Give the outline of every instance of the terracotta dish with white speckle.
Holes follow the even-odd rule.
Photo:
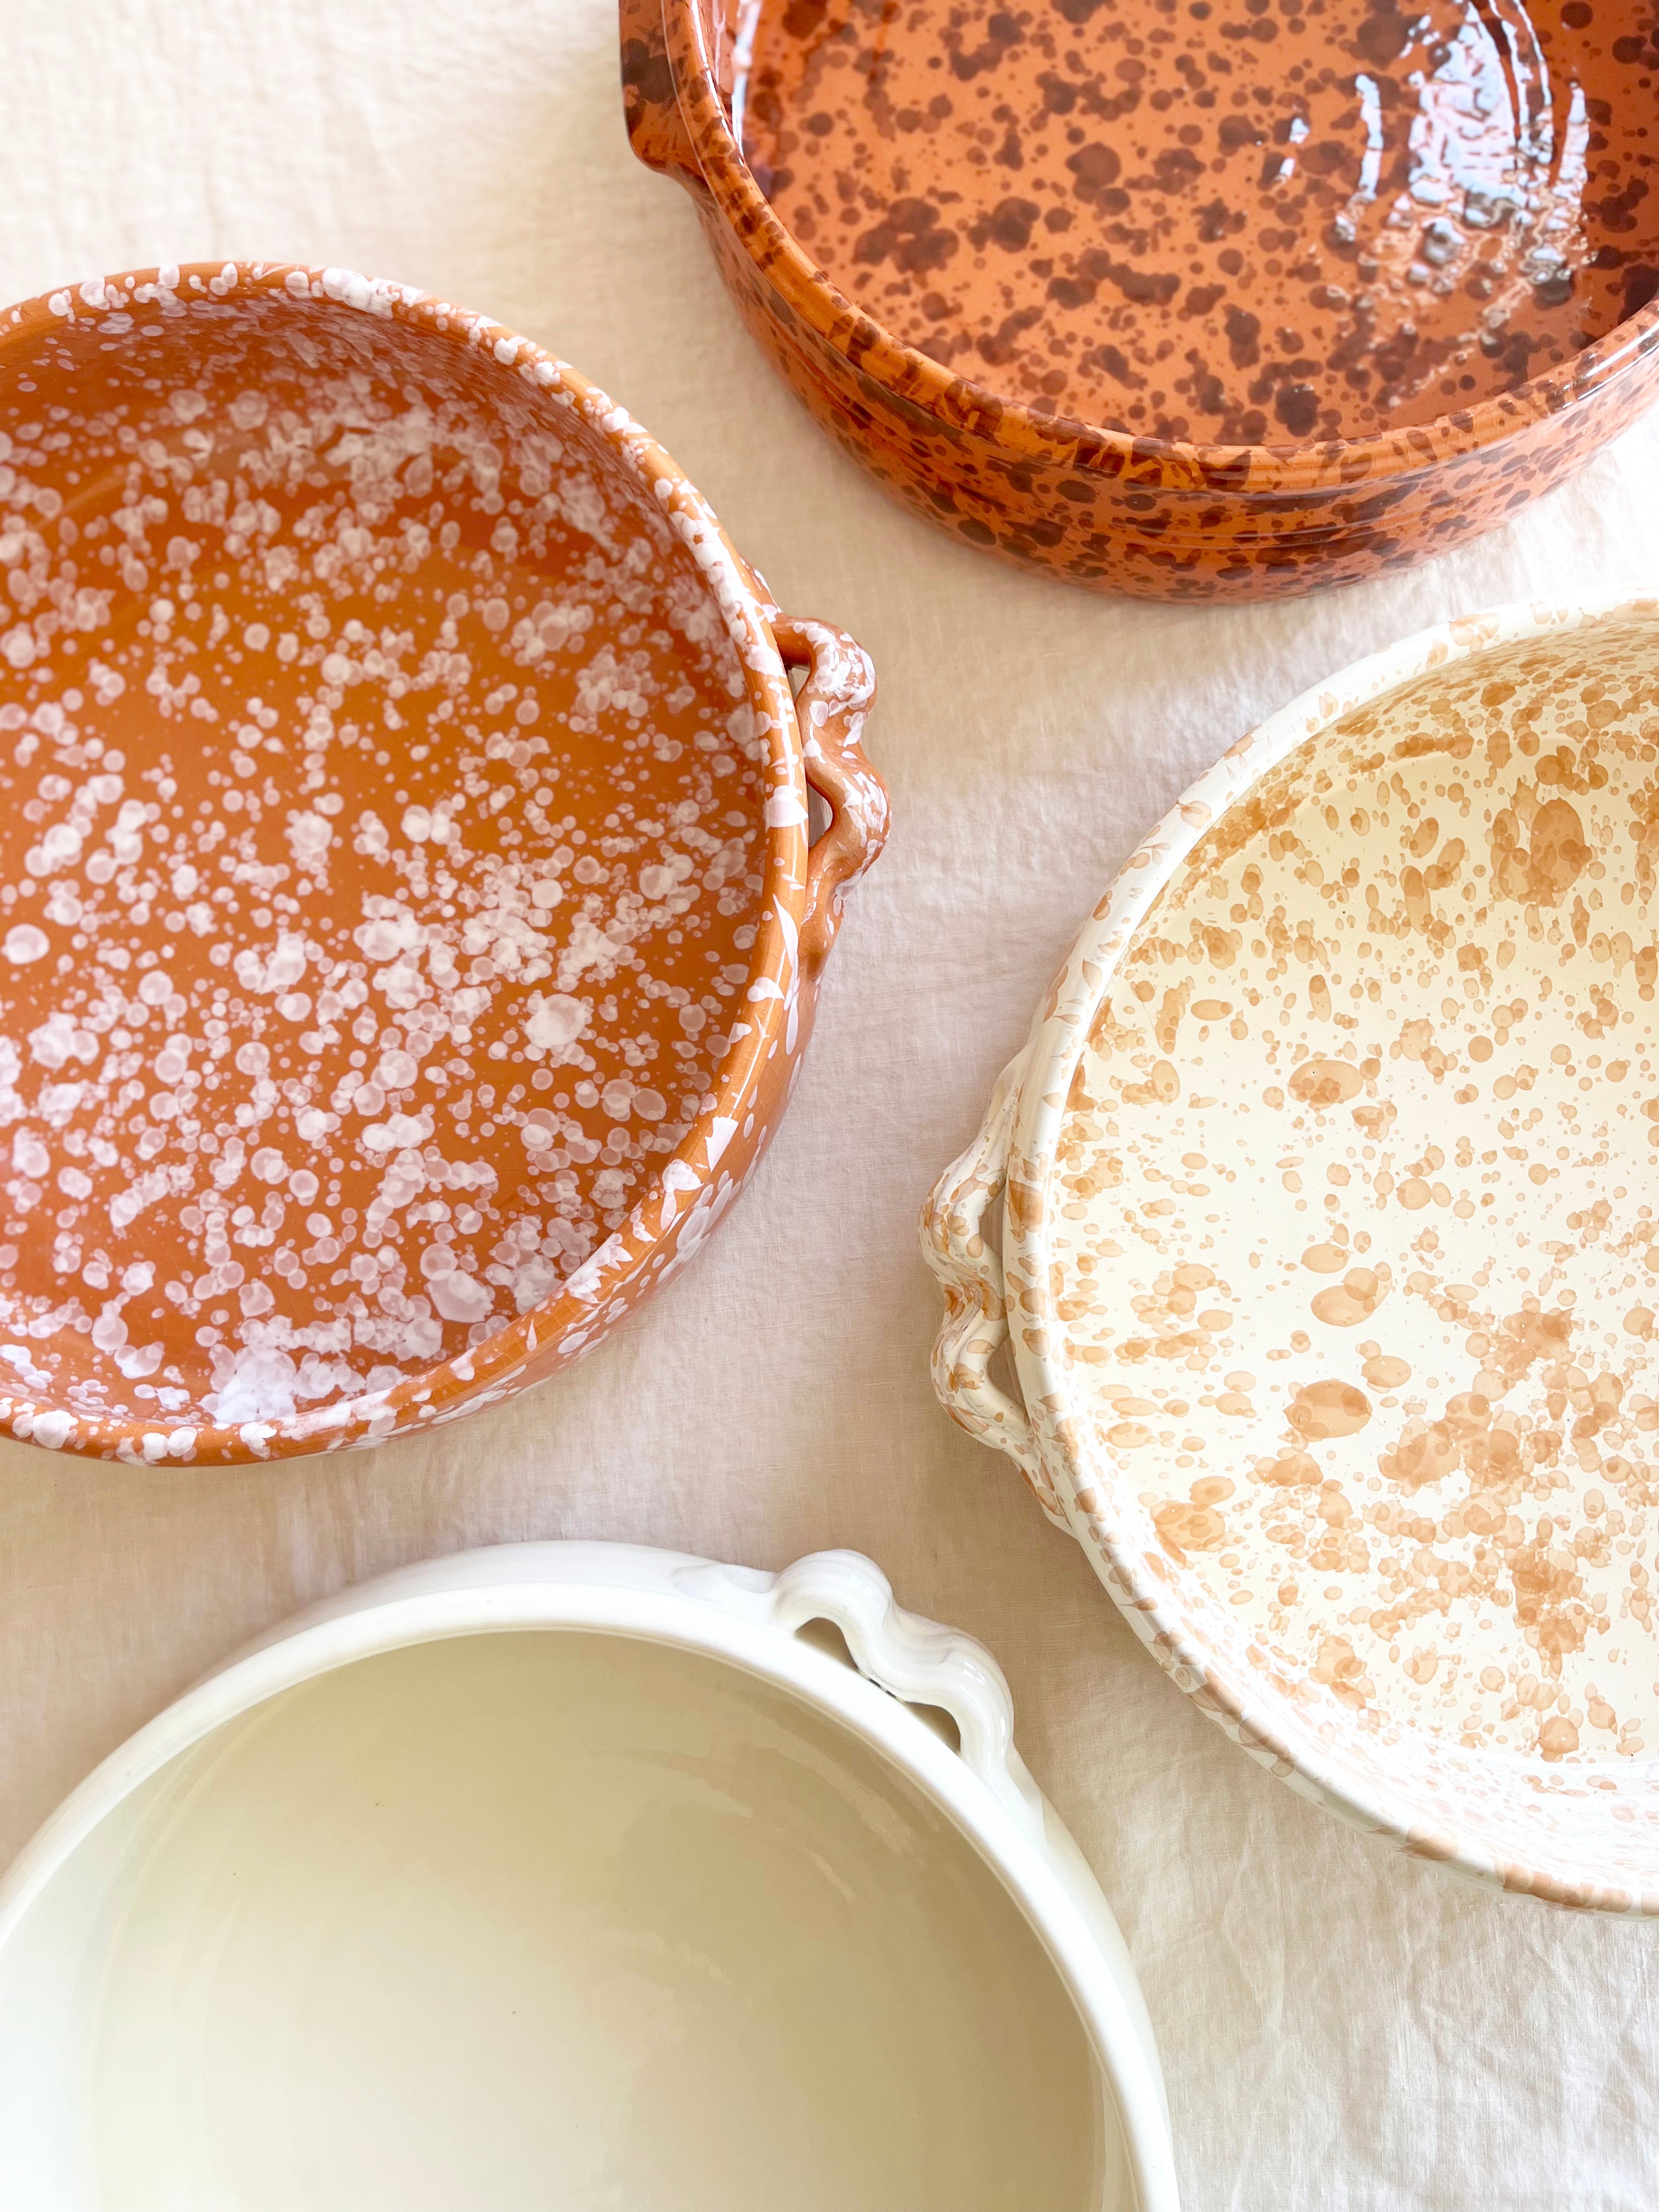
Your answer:
[[[99,279],[0,314],[0,1425],[37,1443],[109,1457],[226,1462],[335,1448],[421,1426],[520,1389],[587,1350],[695,1250],[740,1187],[786,1105],[845,887],[881,848],[886,800],[857,743],[873,682],[860,648],[826,625],[782,618],[672,461],[603,394],[522,338],[424,295],[340,271],[234,264]],[[808,849],[808,785],[828,802],[830,827]]]
[[[1516,607],[1427,632],[1310,691],[1235,746],[1134,855],[1082,933],[972,1146],[933,1194],[923,1242],[947,1294],[934,1379],[955,1418],[1016,1458],[1053,1520],[1073,1533],[1158,1660],[1245,1748],[1306,1795],[1422,1855],[1559,1904],[1659,1914],[1659,599],[1622,598],[1570,608]],[[988,1372],[1006,1342],[1018,1394]]]

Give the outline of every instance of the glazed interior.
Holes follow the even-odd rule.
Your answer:
[[[0,1261],[0,1351],[51,1443],[76,1413],[226,1425],[270,1422],[386,1386],[477,1344],[545,1298],[621,1224],[717,1090],[763,905],[763,745],[714,593],[665,519],[578,415],[454,333],[236,283],[59,296],[64,319],[7,337],[0,355],[0,554],[10,607],[0,628],[0,1135],[8,1164]]]
[[[896,336],[957,373],[1034,408],[1164,440],[1253,446],[1364,435],[1454,414],[1576,357],[1659,289],[1659,211],[1650,118],[1659,35],[1653,0],[1437,0],[1419,13],[1360,0],[749,0],[738,42],[732,119],[757,181],[786,226],[840,290]]]
[[[1651,1578],[1659,1502],[1655,1352],[1659,1252],[1652,1162],[1659,1137],[1658,658],[1650,614],[1546,635],[1419,678],[1297,748],[1200,839],[1138,927],[1108,984],[1070,1095],[1053,1181],[1052,1297],[1089,1461],[1126,1533],[1232,1649],[1236,1671],[1333,1744],[1356,1728],[1385,1767],[1416,1741],[1565,1769],[1620,1765],[1634,1783],[1659,1742],[1659,1636]],[[1593,1783],[1582,1816],[1606,1819]],[[1652,1856],[1632,1827],[1618,1848]]]
[[[687,2212],[909,2212],[924,2204],[975,2212],[1132,2212],[1116,2130],[1106,2145],[1103,2087],[1078,2013],[1028,1923],[968,1841],[905,1778],[835,1720],[724,1662],[597,1633],[465,1636],[356,1662],[283,1694],[186,1753],[112,1814],[57,1874],[0,1955],[0,2162],[9,2202],[138,2212],[230,2202],[249,2212],[448,2211],[613,2205]]]

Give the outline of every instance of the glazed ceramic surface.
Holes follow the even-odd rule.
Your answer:
[[[341,272],[230,264],[95,281],[0,319],[0,483],[9,616],[0,632],[0,1109],[9,1172],[0,1224],[0,1417],[17,1437],[101,1455],[226,1461],[374,1439],[520,1388],[589,1348],[694,1251],[734,1195],[785,1106],[845,885],[880,849],[885,799],[856,742],[873,686],[866,657],[838,631],[780,617],[673,464],[609,400],[522,339],[425,296]],[[833,826],[808,854],[807,781],[830,800]],[[798,708],[786,668],[807,672]]]
[[[1652,10],[1556,0],[1496,15],[1449,3],[1412,16],[1363,4],[1155,10],[1129,0],[1075,0],[1018,13],[986,4],[894,11],[873,0],[759,0],[732,96],[750,169],[783,222],[846,295],[921,350],[1034,407],[1167,441],[1249,444],[1360,436],[1433,419],[1566,364],[1659,290],[1659,226],[1641,70],[1655,35]]]
[[[801,1],[758,16],[694,0],[623,0],[623,83],[635,152],[688,186],[744,318],[807,406],[891,491],[969,541],[1094,586],[1164,598],[1273,597],[1366,576],[1443,551],[1504,520],[1632,421],[1653,391],[1655,241],[1646,224],[1648,15],[1608,17],[1576,3],[1540,16],[1253,9],[1171,19],[1109,5],[884,15]],[[737,114],[776,210],[737,142]]]
[[[1659,1503],[1655,1341],[1659,1242],[1652,1188],[1659,1084],[1653,823],[1659,787],[1659,604],[1628,599],[1578,609],[1516,608],[1427,634],[1309,694],[1237,745],[1133,858],[1079,939],[980,1139],[934,1193],[927,1242],[951,1305],[935,1376],[957,1418],[1019,1458],[1051,1516],[1074,1533],[1163,1663],[1255,1754],[1341,1812],[1506,1886],[1569,1903],[1659,1912],[1659,1632],[1650,1583]],[[1004,1335],[1012,1345],[1020,1404],[987,1373]],[[988,1241],[999,1195],[1001,1262]]]
[[[978,1645],[900,1611],[868,1560],[823,1553],[774,1577],[623,1547],[543,1544],[466,1555],[370,1584],[279,1631],[165,1713],[82,1786],[0,1886],[0,2194],[62,2212],[222,2205],[394,2212],[560,2205],[913,2212],[916,2206],[1175,2212],[1166,2119],[1144,2007],[1105,1901],[1012,1748],[1006,1685]],[[900,1699],[948,1712],[957,1749]]]

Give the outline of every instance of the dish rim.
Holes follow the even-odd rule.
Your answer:
[[[626,1636],[724,1663],[779,1689],[842,1726],[861,1751],[895,1767],[945,1818],[1005,1890],[1070,1998],[1090,2045],[1109,2127],[1113,2109],[1139,2212],[1179,2212],[1168,2112],[1155,2046],[1132,1961],[1091,1871],[1027,1773],[1012,1741],[1012,1701],[997,1662],[970,1637],[901,1609],[881,1570],[861,1553],[811,1553],[775,1575],[651,1547],[617,1542],[542,1540],[482,1547],[394,1571],[345,1589],[273,1627],[210,1671],[102,1760],[48,1817],[0,1879],[0,1957],[48,1886],[106,1819],[171,1762],[276,1697],[363,1660],[427,1644],[487,1634],[552,1632]],[[799,1638],[799,1628],[821,1620],[842,1627],[855,1657],[853,1666]],[[963,1748],[954,1749],[910,1708],[938,1702],[958,1721]]]

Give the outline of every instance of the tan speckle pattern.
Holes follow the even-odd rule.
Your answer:
[[[975,1432],[1009,1437],[1048,1507],[1077,1534],[1159,1658],[1246,1747],[1351,1817],[1488,1877],[1572,1903],[1659,1910],[1659,1816],[1646,1781],[1659,1728],[1659,1636],[1651,1583],[1659,1517],[1659,1392],[1652,1354],[1659,1254],[1651,1161],[1659,1133],[1659,921],[1649,850],[1659,773],[1659,621],[1650,602],[1572,614],[1519,609],[1416,639],[1310,695],[1239,744],[1136,856],[1078,943],[982,1140],[934,1194],[927,1240],[953,1299],[945,1400]],[[1006,1326],[1029,1418],[984,1371]],[[1002,1278],[985,1258],[986,1204],[1006,1171]],[[972,1330],[961,1285],[977,1273],[987,1288]]]

